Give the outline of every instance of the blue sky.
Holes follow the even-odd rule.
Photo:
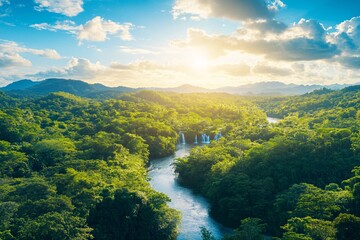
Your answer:
[[[351,0],[317,0],[309,1],[287,0],[121,0],[0,0],[0,85],[6,85],[14,81],[25,78],[37,80],[53,77],[79,79],[92,83],[99,82],[109,86],[151,87],[169,87],[189,83],[194,85],[213,88],[224,86],[234,86],[262,81],[282,81],[287,83],[312,84],[355,83],[360,82],[360,2]]]

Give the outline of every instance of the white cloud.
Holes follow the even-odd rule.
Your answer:
[[[294,23],[291,27],[289,27],[283,35],[282,38],[289,39],[300,38],[302,37],[310,39],[320,40],[324,40],[327,34],[327,31],[323,25],[317,21],[312,19],[307,20],[305,19],[301,19],[298,23]]]
[[[107,40],[109,37],[109,35],[118,35],[120,39],[124,41],[128,41],[132,40],[132,36],[130,30],[134,25],[130,23],[121,24],[110,20],[106,20],[99,16],[98,16],[86,22],[84,25],[76,25],[75,22],[67,20],[68,21],[57,22],[53,25],[46,23],[34,24],[29,26],[38,30],[59,31],[65,31],[76,36],[80,44],[84,41],[102,42]]]
[[[199,74],[197,72],[185,65],[166,65],[151,61],[142,61],[126,64],[114,62],[109,66],[105,66],[98,62],[93,63],[87,59],[82,59],[72,58],[64,68],[54,68],[44,71],[24,76],[31,79],[42,79],[56,77],[79,79],[92,83],[99,82],[109,86],[151,87],[163,87],[178,86],[187,83],[192,82],[197,85],[201,85],[209,87],[213,86],[216,87],[219,83],[219,78],[225,84],[234,84],[234,78],[244,76],[249,73],[249,67],[243,64],[222,67],[220,66],[209,69],[209,71]]]
[[[336,26],[335,30],[329,37],[331,41],[339,47],[342,51],[342,55],[336,59],[341,65],[347,68],[354,69],[360,69],[360,16],[358,17],[354,17],[349,20],[344,21]]]
[[[359,17],[355,17],[349,20],[347,20],[341,23],[336,26],[336,31],[333,35],[333,41],[339,45],[343,50],[349,53],[353,53],[358,54],[360,53],[360,15]]]
[[[172,11],[174,19],[180,18],[184,15],[189,15],[194,17],[205,18],[213,17],[220,18],[226,18],[234,20],[263,19],[271,19],[275,11],[286,6],[281,0],[271,0],[267,1],[263,0],[199,0],[176,0],[173,7]]]
[[[30,27],[32,27],[38,30],[46,30],[56,32],[59,30],[64,31],[74,34],[80,30],[80,26],[76,26],[75,22],[68,20],[64,20],[66,21],[58,21],[53,25],[47,23],[43,23],[30,25]]]
[[[72,58],[68,63],[68,65],[63,68],[52,68],[46,71],[40,72],[36,74],[32,75],[28,75],[31,77],[35,77],[39,79],[58,77],[81,79],[88,79],[93,77],[96,73],[105,68],[104,66],[97,62],[98,63],[91,63],[88,59],[84,59]]]
[[[150,50],[139,48],[132,48],[125,46],[121,46],[120,45],[119,50],[122,52],[136,55],[137,54],[145,55],[146,54],[156,54],[156,52]]]
[[[279,9],[287,7],[286,6],[286,4],[280,0],[275,0],[273,1],[268,3],[268,8],[272,10],[278,11]]]
[[[191,67],[184,64],[162,64],[158,62],[150,61],[140,61],[126,64],[115,62],[108,66],[103,65],[99,62],[92,62],[87,59],[72,58],[65,67],[55,67],[38,73],[23,75],[22,78],[37,79],[41,79],[57,77],[83,80],[90,83],[102,83],[109,86],[150,87],[173,87],[188,83],[199,86],[210,88],[215,88],[221,86],[236,86],[247,83],[263,81],[276,81],[280,80],[289,83],[307,84],[322,83],[328,84],[335,83],[349,83],[359,81],[360,75],[356,80],[356,70],[352,69],[348,69],[338,64],[329,64],[323,61],[309,62],[309,61],[297,63],[281,62],[283,63],[260,60],[256,63],[247,65],[248,63],[240,62],[232,64],[224,64],[212,65],[203,72],[194,71]]]
[[[50,12],[56,13],[72,17],[76,16],[84,10],[82,6],[83,6],[83,0],[35,0],[35,3],[39,4],[34,8],[39,11],[46,10]]]
[[[329,59],[341,53],[336,44],[328,41],[326,32],[322,25],[311,20],[301,20],[299,23],[285,29],[282,26],[278,28],[281,32],[276,34],[275,30],[265,38],[263,34],[255,34],[252,30],[243,31],[239,30],[236,34],[230,35],[208,35],[205,31],[197,29],[188,29],[188,35],[186,40],[173,42],[174,45],[184,48],[199,48],[207,52],[209,56],[216,58],[238,51],[253,54],[275,60],[292,61],[307,61],[323,59]],[[256,23],[256,28],[259,29],[258,23]]]
[[[282,22],[276,20],[270,19],[265,20],[247,21],[243,23],[243,27],[237,31],[238,35],[242,37],[243,38],[250,38],[248,39],[257,38],[264,38],[268,35],[275,34],[277,35],[282,33],[288,28],[287,25]]]
[[[8,53],[0,52],[0,68],[14,67],[23,66],[30,66],[31,64],[31,62],[18,54],[14,53]]]
[[[36,49],[24,47],[17,44],[16,42],[0,40],[0,67],[10,67],[27,66],[32,65],[30,61],[21,56],[21,53],[30,53],[30,54],[39,56],[51,59],[60,59],[61,57],[57,52],[56,50],[50,49]]]
[[[122,40],[127,41],[133,40],[130,33],[130,29],[133,25],[130,23],[120,24],[109,20],[105,20],[98,16],[90,20],[85,25],[80,27],[80,31],[77,34],[77,38],[81,41],[85,40],[88,41],[92,41],[101,42],[107,40],[108,35],[112,35],[119,34],[119,36]]]
[[[21,52],[26,52],[43,57],[51,59],[61,59],[61,57],[56,50],[52,49],[41,49],[43,50],[38,49],[26,48],[22,48]]]
[[[87,59],[72,58],[64,68],[53,68],[46,71],[40,72],[26,76],[27,78],[44,79],[44,78],[59,77],[76,79],[80,79],[92,83],[100,82],[106,85],[113,86],[119,86],[119,85],[136,87],[141,86],[158,86],[162,84],[166,86],[169,80],[174,84],[180,80],[178,74],[172,70],[168,70],[160,65],[156,63],[148,61],[126,64],[114,63],[110,66],[105,66],[98,62],[93,63]]]

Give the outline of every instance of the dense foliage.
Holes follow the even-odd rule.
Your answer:
[[[175,151],[180,131],[185,133],[186,142],[193,143],[195,136],[205,133],[212,138],[221,131],[224,137],[207,145],[194,148],[188,157],[176,161],[176,167],[181,183],[206,196],[210,201],[212,215],[226,225],[237,228],[232,236],[225,236],[226,240],[247,239],[262,239],[264,233],[284,239],[359,239],[360,209],[360,93],[359,87],[351,87],[340,91],[320,90],[303,96],[284,98],[255,98],[249,99],[226,94],[182,94],[147,91],[125,94],[109,100],[91,100],[64,93],[55,93],[39,98],[17,99],[0,92],[0,239],[175,239],[180,216],[178,212],[168,207],[168,197],[151,189],[147,179],[146,167],[149,159],[167,156]],[[269,124],[266,120],[266,112],[271,116],[283,118],[278,124]],[[199,233],[206,239],[215,239],[211,233],[203,227]]]
[[[359,176],[360,154],[360,87],[351,87],[340,91],[321,90],[301,96],[286,98],[260,98],[252,100],[267,111],[269,115],[284,118],[277,124],[269,125],[249,122],[244,125],[236,124],[220,141],[201,148],[194,148],[189,156],[176,162],[176,170],[182,183],[205,195],[210,201],[212,206],[211,211],[212,215],[228,226],[243,229],[243,220],[248,219],[260,219],[267,225],[265,230],[269,235],[282,237],[284,239],[359,239],[359,229],[355,230],[359,225],[360,180]],[[245,239],[238,234],[229,239]],[[255,227],[262,223],[254,221]]]
[[[12,98],[0,92],[0,239],[124,239],[129,240],[134,239],[176,239],[179,213],[167,206],[168,197],[151,189],[147,179],[146,166],[149,158],[166,156],[173,153],[178,140],[179,131],[186,132],[187,141],[191,142],[197,134],[205,133],[213,136],[221,129],[224,133],[228,132],[236,125],[255,121],[265,123],[265,114],[248,102],[238,97],[221,94],[190,94],[188,95],[146,91],[121,96],[120,98],[103,101],[86,99],[65,93],[53,93],[44,97],[23,99]]]

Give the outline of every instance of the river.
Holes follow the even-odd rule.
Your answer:
[[[171,200],[169,206],[180,211],[182,214],[182,223],[180,227],[180,233],[177,240],[201,240],[200,227],[203,226],[212,232],[216,239],[220,239],[226,233],[232,232],[231,230],[224,227],[209,216],[208,210],[210,206],[206,199],[198,194],[194,194],[190,189],[183,187],[178,184],[172,163],[173,163],[175,159],[187,156],[189,152],[195,145],[187,144],[181,144],[177,146],[177,150],[174,155],[168,157],[152,160],[150,166],[148,174],[150,178],[150,183],[153,189],[166,194]],[[269,123],[276,123],[281,119],[267,117]]]
[[[194,146],[186,144],[184,145],[178,145],[177,150],[174,155],[159,159],[152,160],[150,165],[149,176],[151,178],[150,183],[153,188],[158,191],[166,194],[171,200],[169,206],[178,210],[182,213],[182,223],[180,227],[180,233],[177,240],[196,240],[201,239],[200,228],[202,225],[212,232],[216,239],[220,239],[225,233],[231,231],[225,228],[209,216],[208,210],[210,206],[206,199],[199,195],[193,193],[190,189],[180,186],[177,181],[172,164],[176,158],[186,157]]]

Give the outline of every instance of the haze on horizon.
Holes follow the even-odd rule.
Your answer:
[[[0,87],[23,78],[35,80],[50,78],[65,78],[78,79],[91,83],[100,83],[109,86],[150,87],[171,87],[187,84],[211,88],[226,86],[235,86],[263,81],[281,81],[286,83],[309,84],[348,84],[360,82],[360,2],[348,0],[321,0],[307,1],[285,0],[134,0],[117,1],[113,0],[102,1],[86,0],[0,0]]]

